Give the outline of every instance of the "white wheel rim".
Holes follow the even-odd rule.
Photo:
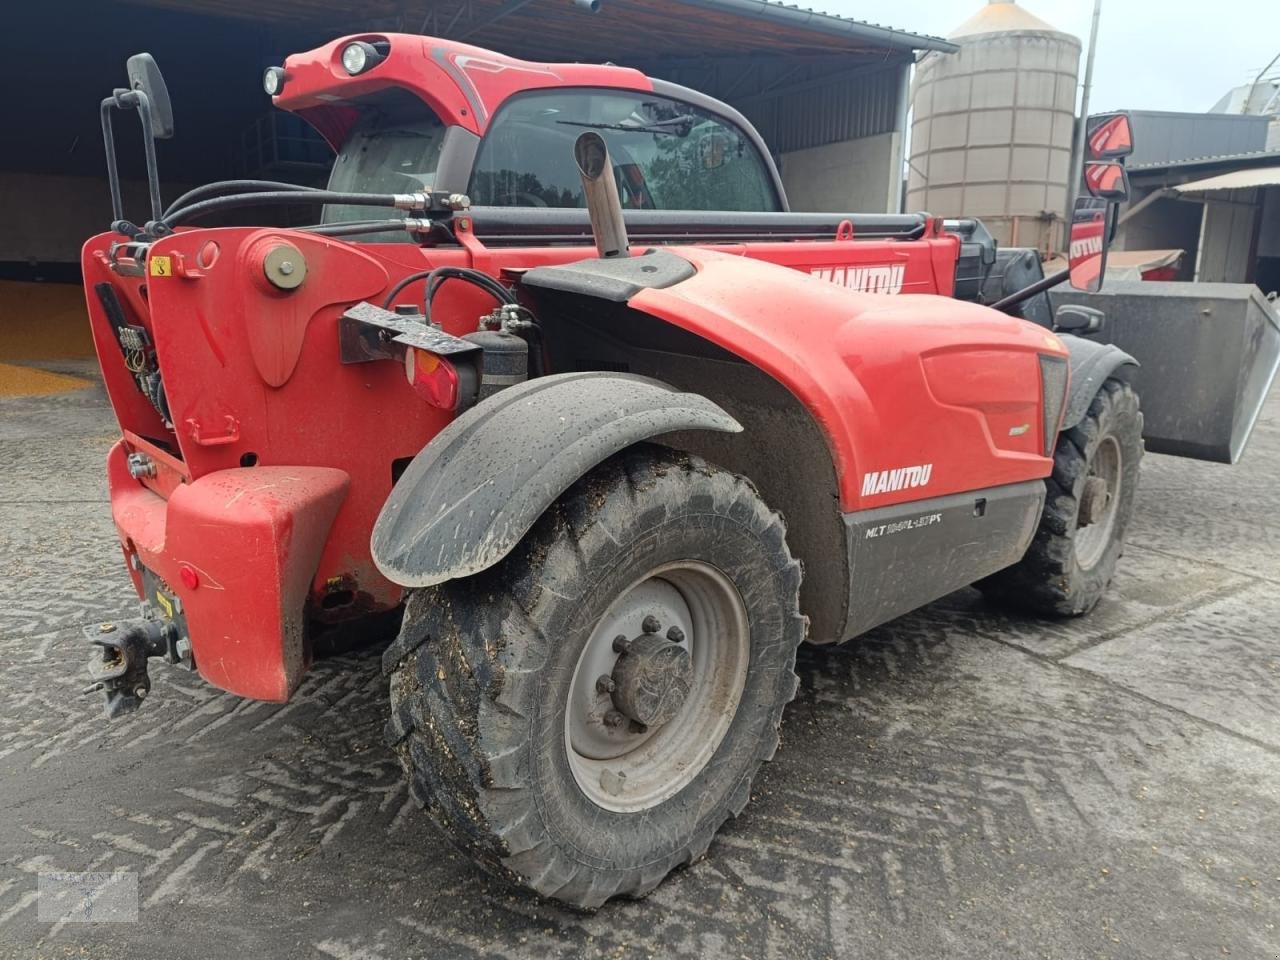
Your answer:
[[[1075,547],[1077,561],[1082,569],[1090,569],[1100,561],[1109,546],[1116,523],[1118,504],[1123,476],[1123,466],[1120,448],[1115,436],[1106,436],[1100,443],[1089,462],[1087,479],[1095,477],[1102,479],[1106,485],[1106,502],[1102,512],[1092,524],[1076,528]]]
[[[663,565],[631,585],[611,604],[586,642],[576,665],[565,710],[564,736],[570,769],[579,788],[596,805],[615,812],[634,812],[655,806],[681,791],[704,769],[729,731],[743,692],[749,662],[750,636],[745,605],[733,583],[720,570],[704,562],[688,560]],[[615,709],[611,694],[598,688],[597,679],[611,675],[619,655],[614,649],[614,637],[640,635],[645,617],[656,617],[662,636],[675,626],[684,639],[671,641],[688,651],[693,670],[689,692],[675,717],[660,726],[640,730],[628,718],[615,728],[605,725],[606,714]]]

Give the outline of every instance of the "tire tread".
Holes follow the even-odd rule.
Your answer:
[[[703,855],[723,822],[740,814],[749,797],[753,775],[776,751],[783,709],[796,693],[795,655],[808,623],[798,610],[800,564],[786,551],[784,520],[764,504],[749,480],[712,467],[698,458],[646,444],[617,455],[583,478],[543,517],[509,559],[474,577],[411,592],[401,635],[387,652],[383,666],[391,678],[392,716],[387,725],[387,742],[401,758],[415,795],[447,836],[489,872],[581,908],[592,909],[614,896],[643,897],[673,869]],[[535,660],[546,659],[547,640],[537,627],[539,608],[549,600],[546,568],[566,560],[580,573],[591,567],[582,542],[595,528],[605,528],[596,550],[620,549],[614,533],[633,521],[643,491],[673,471],[694,484],[694,496],[709,495],[719,509],[738,513],[786,554],[783,572],[792,605],[783,627],[790,650],[767,729],[744,777],[702,829],[674,854],[635,870],[597,869],[567,857],[541,826],[530,787],[528,765],[518,762],[526,747],[529,717],[523,709],[537,680]]]
[[[1123,552],[1123,536],[1131,515],[1142,452],[1142,418],[1137,395],[1128,383],[1111,377],[1103,383],[1080,423],[1061,433],[1057,441],[1052,472],[1046,480],[1046,495],[1040,523],[1029,549],[1019,562],[977,583],[978,588],[992,601],[1040,615],[1055,617],[1076,617],[1093,609],[1113,577],[1115,562]],[[1087,472],[1089,452],[1107,430],[1129,431],[1132,435],[1117,434],[1117,439],[1130,447],[1125,456],[1117,532],[1120,543],[1113,556],[1100,561],[1099,576],[1085,578],[1076,566],[1073,541],[1078,511],[1076,487]]]

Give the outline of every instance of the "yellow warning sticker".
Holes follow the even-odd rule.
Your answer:
[[[171,257],[167,256],[161,256],[157,255],[150,258],[150,266],[149,271],[152,276],[165,277],[172,275]]]
[[[172,619],[174,615],[174,611],[172,603],[162,592],[156,591],[155,596],[158,603],[164,611],[167,618]]]

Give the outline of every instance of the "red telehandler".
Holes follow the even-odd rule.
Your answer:
[[[143,617],[93,628],[90,672],[106,691],[108,715],[136,708],[149,691],[148,657],[160,656],[239,696],[283,702],[325,645],[398,617],[400,633],[383,657],[391,694],[387,738],[429,814],[482,866],[580,908],[650,891],[674,868],[704,854],[718,827],[745,807],[757,768],[774,754],[800,642],[839,643],[967,584],[1038,614],[1069,617],[1092,609],[1112,578],[1132,509],[1144,441],[1130,355],[1020,318],[1021,307],[1059,281],[998,250],[979,223],[927,215],[791,214],[768,150],[741,115],[708,97],[617,66],[529,63],[440,39],[361,34],[289,58],[263,80],[276,105],[307,119],[337,151],[328,190],[251,180],[210,184],[162,205],[152,141],[174,131],[167,93],[150,56],[130,58],[129,83],[101,105],[116,222],[84,245],[83,272],[102,375],[123,435],[107,457],[111,507]],[[1092,124],[1088,186],[1073,227],[1071,279],[1097,289],[1129,142],[1127,117],[1115,115]],[[123,218],[111,123],[118,110],[141,114],[153,209],[140,226]],[[313,227],[199,226],[227,210],[303,205],[324,211]],[[1068,307],[1058,326],[1089,329],[1097,311]]]

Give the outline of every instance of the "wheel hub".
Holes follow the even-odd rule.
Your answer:
[[[1101,439],[1088,461],[1088,472],[1081,489],[1074,543],[1077,564],[1084,570],[1092,569],[1106,554],[1112,543],[1116,522],[1119,493],[1122,488],[1124,467],[1119,443],[1114,435],[1108,434]]]
[[[585,643],[574,672],[564,713],[566,752],[576,784],[593,804],[618,813],[648,809],[673,795],[698,776],[718,748],[733,721],[746,679],[750,652],[750,630],[744,604],[733,582],[712,565],[693,559],[664,563],[628,587],[606,610]]]
[[[685,703],[693,682],[693,664],[688,651],[677,643],[647,631],[636,638],[614,643],[621,650],[611,675],[614,684],[611,693],[613,704],[622,715],[645,727],[658,727],[677,715]]]
[[[1090,476],[1085,482],[1081,497],[1079,526],[1087,526],[1095,523],[1104,515],[1110,496],[1106,479],[1099,476]]]

